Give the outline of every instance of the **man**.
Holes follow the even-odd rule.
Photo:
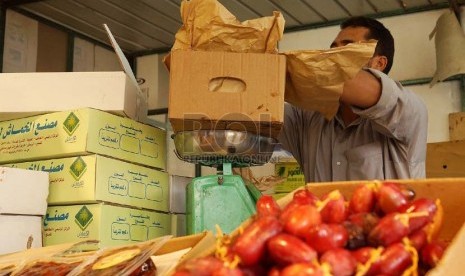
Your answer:
[[[341,24],[341,30],[330,47],[339,47],[349,43],[374,39],[378,40],[374,55],[370,60],[365,69],[360,71],[353,79],[345,82],[340,101],[341,105],[335,118],[329,121],[317,112],[302,110],[289,104],[285,105],[284,126],[279,138],[284,148],[292,153],[304,172],[306,182],[336,181],[370,179],[380,179],[425,178],[425,166],[427,131],[427,111],[423,102],[412,92],[406,89],[386,75],[392,66],[394,51],[394,42],[391,34],[379,21],[365,17],[353,17]]]

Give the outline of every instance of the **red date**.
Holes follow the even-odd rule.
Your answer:
[[[281,265],[288,265],[294,263],[305,262],[309,262],[313,260],[317,257],[317,252],[303,241],[295,236],[286,233],[282,233],[275,236],[270,239],[267,244],[268,251],[272,260]]]
[[[284,231],[291,234],[295,235],[299,237],[304,237],[308,232],[310,228],[321,223],[321,216],[316,207],[309,205],[297,205],[294,209],[290,210],[288,214],[283,218],[281,215],[281,220],[284,226]]]
[[[322,276],[327,275],[318,265],[311,263],[295,263],[297,264],[292,264],[288,266],[287,266],[281,271],[280,276]]]
[[[272,196],[268,195],[262,195],[258,200],[256,203],[256,209],[258,217],[268,216],[269,215],[277,217],[281,214],[281,209],[274,198]]]
[[[392,213],[383,217],[370,233],[368,237],[369,243],[374,246],[387,246],[394,243],[399,242],[405,237],[409,234],[408,217],[406,220],[400,213]]]
[[[274,236],[282,231],[282,225],[276,217],[271,216],[259,217],[254,221],[245,229],[243,233],[238,236],[231,248],[232,252],[239,256],[243,265],[248,266],[257,264],[263,256],[265,249],[267,240]]]
[[[435,267],[439,261],[442,257],[447,246],[446,243],[445,243],[441,241],[435,240],[425,245],[423,249],[421,251],[421,259],[424,264],[431,268]]]
[[[320,211],[323,222],[328,223],[341,223],[347,219],[349,211],[346,205],[344,196],[340,192],[339,190],[335,190],[325,195],[320,203]]]
[[[377,195],[377,204],[382,211],[386,214],[397,211],[400,208],[408,204],[409,200],[408,196],[406,194],[398,184],[389,182],[384,182],[379,188]]]
[[[332,275],[337,276],[349,276],[354,274],[356,269],[357,263],[355,258],[351,254],[347,249],[337,248],[327,251],[321,256],[320,261],[321,264],[326,263],[330,266]]]
[[[367,184],[363,184],[356,187],[352,196],[349,203],[349,213],[368,213],[373,211],[376,200],[375,193],[372,185]]]
[[[315,226],[311,228],[306,236],[306,242],[319,253],[322,253],[328,250],[343,247],[345,246],[348,240],[348,235],[347,231],[343,225],[337,224],[321,224]]]

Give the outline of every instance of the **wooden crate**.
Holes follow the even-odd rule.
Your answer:
[[[450,113],[449,116],[449,137],[451,141],[460,140],[465,140],[465,112],[458,112],[454,113]]]
[[[454,141],[434,143],[430,143],[427,145],[426,168],[426,174],[427,178],[450,177],[465,177],[465,139],[460,141]]]

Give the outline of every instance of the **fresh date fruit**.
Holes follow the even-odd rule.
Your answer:
[[[349,212],[353,214],[358,213],[368,213],[373,211],[376,200],[376,195],[374,190],[374,186],[369,184],[363,184],[356,187],[351,198],[349,202]]]
[[[316,207],[309,205],[299,205],[288,212],[286,217],[281,216],[280,219],[283,224],[285,232],[295,235],[299,237],[305,237],[311,227],[321,224],[321,216]]]
[[[348,240],[348,235],[347,231],[343,225],[337,224],[322,224],[314,226],[310,229],[305,238],[308,245],[315,249],[319,253],[323,253],[328,250],[337,248],[341,248],[345,246]]]
[[[318,203],[322,219],[323,222],[328,223],[341,223],[347,219],[349,212],[349,210],[346,204],[344,196],[340,192],[339,190],[335,190],[327,194],[322,197],[322,201]]]
[[[282,233],[273,237],[268,240],[267,245],[268,252],[272,260],[274,260],[277,264],[282,265],[288,265],[293,263],[306,262],[310,262],[317,257],[317,252],[301,239],[293,235]]]
[[[354,274],[356,269],[357,263],[356,259],[352,255],[348,250],[340,248],[330,250],[326,251],[320,258],[320,263],[323,264],[325,263],[329,265],[331,272],[333,276],[350,276]]]
[[[246,266],[256,265],[264,255],[267,240],[274,236],[282,231],[282,226],[277,217],[271,216],[266,216],[264,217],[260,217],[253,221],[249,226],[244,229],[243,233],[239,235],[231,247],[231,251],[235,254],[240,257],[241,263]]]
[[[268,216],[269,215],[277,217],[279,216],[281,212],[281,208],[280,207],[272,196],[268,195],[263,195],[257,200],[256,205],[256,210],[258,217]]]

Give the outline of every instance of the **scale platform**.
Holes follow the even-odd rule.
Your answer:
[[[188,162],[217,168],[217,174],[194,178],[186,187],[186,212],[187,234],[193,234],[207,230],[216,231],[216,224],[220,227],[223,233],[229,233],[255,213],[255,202],[262,195],[253,184],[247,183],[238,175],[233,175],[232,167],[246,167],[266,164],[270,159],[277,141],[272,138],[259,136],[251,133],[227,130],[223,131],[200,130],[196,131],[179,132],[173,135],[177,157]]]

